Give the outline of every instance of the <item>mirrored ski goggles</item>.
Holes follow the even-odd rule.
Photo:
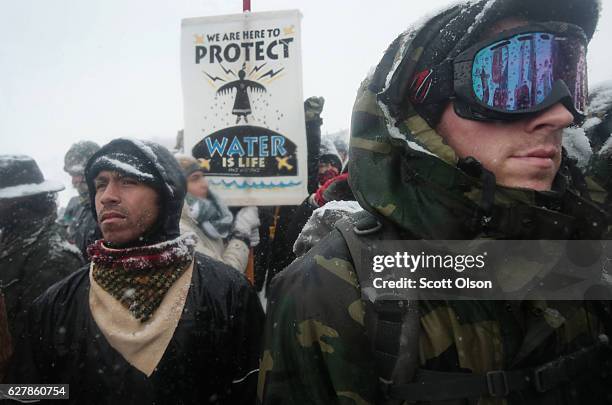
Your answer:
[[[512,120],[542,111],[560,102],[573,114],[577,122],[585,118],[588,97],[587,90],[586,36],[580,27],[565,23],[540,23],[501,33],[497,37],[478,43],[460,54],[453,60],[439,66],[432,79],[441,85],[437,92],[434,88],[432,96],[440,100],[455,99],[455,112],[465,118],[479,120]],[[443,84],[445,75],[447,85]]]

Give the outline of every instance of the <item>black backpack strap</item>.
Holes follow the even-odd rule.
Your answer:
[[[348,217],[343,218],[335,223],[335,228],[339,230],[345,241],[349,250],[357,276],[361,285],[366,284],[361,281],[369,280],[371,269],[363,263],[367,260],[367,256],[373,255],[372,242],[381,238],[382,224],[374,217],[365,211],[360,211]],[[362,299],[367,303],[371,301],[362,287],[361,292]]]
[[[505,398],[512,393],[533,389],[537,392],[545,392],[572,381],[575,377],[600,371],[605,365],[601,363],[609,357],[608,337],[603,334],[599,343],[533,368],[517,370],[495,370],[482,374],[451,372],[441,372],[419,369],[419,352],[420,318],[416,299],[400,300],[383,295],[376,295],[361,287],[361,296],[366,306],[365,327],[372,344],[383,403],[396,404],[404,402],[466,400],[476,400],[481,397]],[[372,247],[378,242],[398,239],[391,227],[385,225],[365,211],[339,221],[335,225],[343,237],[350,252],[360,285],[364,287],[371,277],[371,257],[382,252]]]
[[[398,300],[397,296],[393,297],[375,293],[364,288],[370,280],[372,272],[372,256],[382,253],[373,247],[377,242],[398,239],[391,226],[387,226],[366,211],[362,211],[348,218],[338,221],[335,225],[342,235],[349,249],[361,288],[361,296],[366,308],[366,314],[364,322],[366,330],[372,344],[372,348],[375,358],[377,373],[379,377],[381,394],[388,400],[390,388],[396,383],[407,383],[412,380],[418,366],[418,349],[420,329],[420,318],[416,300]]]

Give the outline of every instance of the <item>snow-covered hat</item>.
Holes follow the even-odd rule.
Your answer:
[[[83,176],[85,165],[92,155],[100,149],[100,146],[94,142],[85,140],[73,144],[67,152],[64,158],[64,171],[70,174],[79,174]]]
[[[0,155],[0,200],[12,199],[31,196],[46,193],[53,193],[61,191],[65,188],[61,183],[52,181],[45,180],[42,173],[34,159],[25,155]]]
[[[155,169],[154,164],[133,146],[127,148],[125,144],[110,144],[106,146],[99,152],[93,155],[87,167],[86,175],[88,183],[93,181],[100,172],[105,170],[118,172],[125,176],[136,178],[140,182],[145,183],[159,189],[161,186],[162,180]]]

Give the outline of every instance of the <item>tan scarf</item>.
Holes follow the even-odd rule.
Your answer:
[[[192,262],[177,280],[168,289],[153,316],[147,322],[142,322],[134,317],[133,313],[97,283],[93,276],[95,264],[91,264],[90,279],[89,305],[94,320],[111,347],[118,351],[126,361],[149,377],[154,372],[166,349],[172,337],[181,317],[191,283],[194,263]]]

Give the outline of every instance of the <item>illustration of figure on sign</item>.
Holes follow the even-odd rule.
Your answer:
[[[237,116],[236,124],[240,123],[241,116],[247,124],[248,122],[247,116],[252,113],[248,90],[259,92],[266,92],[266,88],[262,85],[254,81],[246,79],[245,65],[244,64],[238,73],[239,79],[226,84],[222,86],[217,90],[217,94],[223,95],[230,92],[235,89],[236,91],[236,95],[234,105],[232,110],[232,114]]]

